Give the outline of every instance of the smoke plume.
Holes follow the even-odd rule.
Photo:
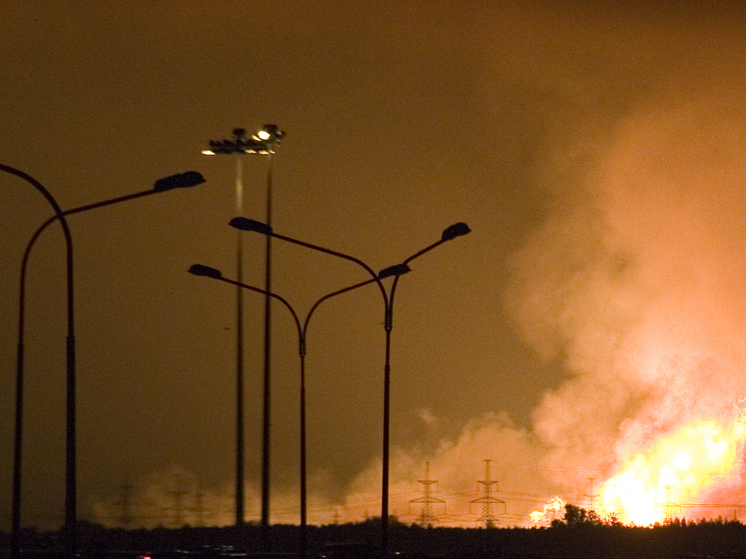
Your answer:
[[[544,462],[546,466],[576,465],[577,479],[563,471],[561,483],[572,488],[588,477],[606,478],[635,453],[649,449],[657,439],[695,421],[712,420],[728,424],[741,414],[740,399],[744,393],[744,257],[746,250],[744,172],[744,95],[735,88],[718,88],[692,96],[678,95],[649,101],[619,120],[595,141],[579,142],[574,152],[557,153],[559,164],[554,166],[559,185],[546,185],[558,198],[548,217],[513,258],[507,304],[525,339],[547,359],[563,359],[572,375],[560,388],[547,394],[533,416],[535,433],[549,450]],[[572,156],[584,162],[572,168],[571,180],[561,180]]]

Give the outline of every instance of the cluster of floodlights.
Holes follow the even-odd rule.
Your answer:
[[[234,129],[232,139],[222,140],[209,140],[209,149],[201,151],[205,155],[234,154],[255,154],[268,155],[274,153],[274,147],[278,145],[284,136],[284,132],[278,128],[278,126],[273,124],[263,125],[261,130],[254,134],[249,138],[246,134],[246,130],[241,128]]]

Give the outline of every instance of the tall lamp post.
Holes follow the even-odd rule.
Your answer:
[[[386,559],[388,555],[389,519],[389,448],[390,426],[390,355],[391,333],[393,326],[393,302],[398,280],[405,266],[408,272],[410,262],[449,240],[468,234],[471,230],[466,223],[461,222],[451,225],[442,232],[441,239],[417,252],[398,265],[388,268],[377,274],[364,262],[352,256],[275,233],[270,225],[242,217],[237,217],[231,220],[230,225],[239,230],[256,232],[317,251],[351,261],[365,269],[377,284],[383,297],[384,307],[385,351],[383,425],[382,472],[381,557]],[[391,275],[395,276],[390,291],[386,291],[380,279]]]
[[[250,138],[246,138],[246,130],[239,128],[233,130],[233,138],[225,140],[210,140],[208,149],[201,151],[205,155],[236,155],[236,207],[239,214],[243,213],[242,161],[240,155],[257,154],[266,156],[267,165],[266,188],[266,214],[267,224],[272,222],[272,201],[273,161],[274,149],[286,134],[275,124],[267,124]],[[243,407],[244,397],[243,372],[244,368],[243,349],[243,289],[237,286],[236,297],[236,476],[235,501],[235,523],[238,527],[244,523],[244,412]],[[262,473],[262,525],[267,526],[269,522],[269,457],[270,453],[269,428],[269,414],[271,334],[270,330],[271,310],[269,295],[265,295],[264,366],[264,399]],[[271,288],[271,241],[267,238],[265,258],[265,290],[269,292]],[[240,230],[237,235],[236,256],[236,274],[239,282],[242,282],[242,247]]]
[[[77,544],[76,537],[77,512],[76,497],[76,386],[73,268],[73,258],[72,239],[66,220],[69,215],[118,203],[176,188],[189,187],[206,182],[200,173],[191,171],[157,180],[153,189],[64,211],[59,206],[45,187],[27,174],[8,166],[0,164],[0,170],[22,178],[43,193],[55,210],[55,215],[43,223],[36,231],[28,243],[22,260],[19,296],[19,319],[16,382],[16,400],[12,510],[12,534],[11,551],[14,558],[20,557],[20,521],[21,515],[23,404],[24,354],[25,284],[27,265],[31,250],[41,233],[52,223],[59,220],[63,227],[66,239],[67,295],[67,327],[66,360],[67,366],[66,385],[66,476],[64,542],[67,558],[75,557]]]
[[[21,488],[22,484],[21,468],[22,464],[22,437],[24,358],[25,276],[26,263],[31,244],[30,242],[23,259],[20,287],[19,319],[16,370],[15,421],[12,501],[11,555],[13,559],[18,559],[20,555]],[[67,222],[59,205],[49,191],[37,180],[20,170],[0,164],[0,170],[7,173],[12,174],[24,180],[35,188],[47,199],[59,220],[64,232],[66,244],[67,274],[67,352],[66,356],[68,387],[70,379],[75,377],[74,350],[74,328],[72,266],[72,238]]]
[[[306,416],[305,393],[305,358],[307,350],[307,345],[306,341],[309,322],[314,312],[322,302],[330,298],[374,282],[376,280],[372,279],[329,293],[321,298],[311,307],[302,324],[298,314],[286,299],[274,293],[223,277],[220,270],[199,264],[190,267],[189,272],[198,276],[204,276],[238,286],[241,289],[245,289],[260,293],[278,300],[288,309],[294,320],[298,335],[300,363],[300,514],[301,537],[300,556],[303,559],[307,558],[307,477]],[[398,272],[403,273],[408,272],[408,267],[400,267]]]

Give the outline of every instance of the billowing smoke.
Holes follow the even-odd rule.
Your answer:
[[[601,15],[592,25],[564,13],[571,7],[545,8],[555,16],[526,14],[517,22],[505,16],[505,28],[489,36],[498,69],[499,79],[490,80],[489,102],[509,134],[524,132],[507,150],[525,148],[534,167],[527,182],[545,192],[545,214],[511,257],[504,305],[524,340],[544,359],[560,361],[569,375],[557,389],[547,392],[533,414],[531,429],[520,428],[499,410],[467,422],[455,434],[439,431],[439,419],[423,411],[420,416],[439,444],[397,448],[392,452],[390,512],[405,521],[416,522],[426,463],[434,492],[433,511],[443,525],[479,526],[489,459],[495,497],[506,502],[504,511],[494,502],[500,525],[527,525],[530,512],[561,501],[586,505],[596,490],[637,454],[653,450],[658,441],[700,421],[713,421],[727,430],[743,412],[746,389],[746,181],[746,95],[738,77],[743,67],[742,52],[742,32],[708,19],[702,28],[651,21],[654,4],[646,3],[637,26],[632,14],[615,28]],[[309,485],[309,521],[316,524],[357,521],[380,514],[380,457],[363,469],[347,487],[331,489],[337,483],[323,472],[314,472]],[[177,489],[174,471],[139,481],[133,497],[146,521],[138,525],[174,525]],[[726,474],[717,476],[700,494],[684,496],[692,502],[731,503],[744,501],[740,459]],[[231,524],[232,486],[203,493],[202,501],[212,517],[183,512],[186,523]],[[272,522],[297,522],[298,488],[289,486],[274,493]],[[111,525],[122,515],[121,497],[112,497],[95,505],[95,518]],[[247,518],[258,518],[258,487],[247,487]],[[714,509],[681,511],[689,517],[712,516]],[[682,7],[677,3],[665,16],[678,15]],[[196,503],[196,479],[188,495]]]
[[[650,449],[658,439],[696,421],[714,420],[725,426],[743,413],[741,398],[746,395],[745,355],[746,215],[746,94],[722,87],[694,97],[676,96],[647,102],[609,127],[578,136],[578,142],[555,153],[539,175],[552,199],[547,215],[510,261],[511,280],[505,295],[506,306],[525,340],[546,359],[561,359],[572,374],[557,390],[547,393],[533,415],[533,430],[518,429],[504,413],[488,414],[463,425],[458,435],[447,437],[438,432],[438,419],[423,411],[419,418],[442,440],[435,448],[415,447],[393,451],[391,467],[391,514],[415,523],[421,506],[411,502],[421,495],[425,463],[438,483],[433,508],[442,525],[478,525],[482,509],[475,502],[484,491],[485,465],[480,460],[492,460],[493,490],[509,502],[503,510],[493,507],[503,524],[527,525],[528,514],[550,500],[555,491],[569,501],[587,504],[589,477],[604,482],[635,454]],[[200,493],[196,482],[186,471],[164,472],[142,482],[132,501],[149,521],[140,524],[231,524],[232,488]],[[309,522],[320,524],[363,520],[380,514],[380,461],[373,462],[354,479],[341,502],[319,492],[309,495]],[[735,470],[712,483],[707,494],[696,497],[722,503],[735,501],[742,491],[738,463]],[[273,522],[297,522],[298,488],[287,488],[273,497]],[[96,504],[94,516],[110,525],[121,521],[121,498]],[[258,514],[258,488],[247,486],[248,517]],[[322,471],[308,484],[312,491],[335,485]]]
[[[746,391],[744,371],[744,310],[746,186],[744,95],[735,88],[717,88],[650,101],[618,121],[595,141],[579,142],[577,150],[557,154],[556,174],[547,173],[548,188],[556,197],[549,216],[514,257],[507,304],[525,339],[547,359],[561,358],[574,376],[555,391],[547,394],[534,414],[534,431],[548,449],[545,466],[577,465],[555,480],[571,489],[591,476],[603,479],[614,474],[623,461],[650,448],[657,439],[695,421],[714,420],[726,425],[742,414],[740,400]],[[719,481],[717,486],[741,487],[730,478]]]
[[[544,453],[527,430],[516,428],[505,413],[484,415],[469,422],[456,438],[444,437],[433,451],[421,448],[395,449],[391,457],[390,513],[404,522],[418,523],[423,504],[411,502],[423,498],[423,486],[417,481],[431,479],[438,482],[431,492],[434,521],[440,525],[483,526],[483,503],[471,503],[484,496],[484,482],[489,481],[493,498],[510,496],[510,505],[494,503],[494,524],[526,524],[530,512],[541,505],[559,487],[542,484],[538,467]],[[96,499],[91,508],[94,520],[108,526],[132,527],[229,525],[234,522],[232,485],[209,490],[200,487],[196,477],[183,468],[175,466],[122,487],[120,494]],[[347,488],[343,499],[331,498],[336,482],[325,472],[312,472],[309,479],[308,518],[310,523],[319,525],[363,521],[380,515],[381,491],[381,463],[379,458],[360,472]],[[297,523],[299,519],[299,488],[295,486],[272,491],[271,523]],[[258,483],[249,483],[246,487],[246,519],[259,518],[260,494]],[[421,417],[437,423],[437,418],[422,410]],[[487,479],[486,460],[490,460],[491,470]]]

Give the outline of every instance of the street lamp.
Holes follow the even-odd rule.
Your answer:
[[[287,300],[274,293],[223,277],[220,270],[199,264],[190,267],[189,272],[195,275],[207,277],[235,285],[240,289],[250,290],[278,300],[288,309],[294,320],[298,335],[300,363],[300,510],[301,544],[300,555],[301,559],[305,559],[307,555],[307,517],[306,428],[305,384],[305,357],[307,350],[306,338],[310,319],[316,309],[324,301],[330,298],[374,282],[374,278],[330,293],[322,297],[311,307],[302,324],[297,313]],[[399,267],[399,274],[408,271],[408,267]]]
[[[27,256],[30,248],[27,248],[23,261],[21,275],[18,336],[16,370],[16,397],[12,502],[12,520],[11,555],[13,559],[18,559],[20,555],[20,521],[21,487],[23,397],[24,355],[23,335],[24,331],[25,272]],[[64,233],[66,242],[67,266],[68,331],[67,336],[67,379],[74,378],[74,359],[69,350],[74,347],[74,340],[72,270],[72,244],[71,235],[67,222],[59,205],[49,191],[39,182],[28,174],[14,168],[0,164],[1,171],[17,176],[33,186],[47,199],[58,217]]]
[[[76,428],[75,383],[76,379],[74,315],[73,261],[72,238],[65,218],[73,214],[177,188],[191,187],[206,182],[200,173],[192,171],[160,179],[154,185],[153,189],[64,211],[60,207],[45,187],[22,171],[0,164],[0,171],[15,175],[32,185],[43,194],[54,208],[55,214],[40,226],[29,241],[23,256],[20,279],[18,340],[16,382],[16,402],[12,512],[12,556],[16,559],[20,556],[20,542],[22,441],[24,357],[25,280],[28,261],[32,247],[42,232],[52,223],[59,220],[65,233],[67,260],[67,324],[68,330],[66,348],[67,381],[66,394],[66,487],[64,534],[66,554],[68,558],[74,557],[76,550],[76,525],[77,521],[76,490]]]
[[[246,138],[246,130],[241,128],[234,129],[232,138],[227,140],[209,140],[209,148],[202,151],[204,155],[214,155],[231,154],[236,155],[255,154],[264,155],[267,159],[266,208],[266,223],[272,223],[272,172],[275,149],[285,135],[276,124],[267,124],[250,138]],[[235,522],[239,527],[244,521],[244,459],[243,368],[243,290],[237,286],[236,299],[236,473],[235,506]],[[264,369],[264,401],[262,471],[262,525],[266,527],[269,522],[269,415],[271,330],[269,325],[271,317],[270,296],[265,294]],[[243,213],[242,160],[236,157],[236,206],[239,214]],[[271,244],[269,236],[266,243],[265,262],[265,290],[269,292],[271,288]],[[243,254],[240,231],[237,236],[236,257],[236,274],[239,282],[242,282],[242,254]]]
[[[385,346],[384,391],[382,469],[382,510],[381,557],[387,559],[388,553],[388,542],[389,520],[388,516],[389,498],[389,444],[390,422],[390,351],[391,331],[393,327],[393,300],[399,278],[405,267],[408,272],[410,262],[442,244],[453,239],[467,234],[471,231],[467,224],[462,222],[451,225],[442,232],[441,239],[424,248],[397,265],[384,269],[378,275],[364,262],[354,257],[276,233],[272,229],[271,225],[242,217],[234,217],[229,224],[238,230],[255,232],[354,262],[366,270],[377,284],[382,294],[384,305],[384,326],[386,339]],[[388,294],[380,279],[390,276],[395,276],[391,288]]]

